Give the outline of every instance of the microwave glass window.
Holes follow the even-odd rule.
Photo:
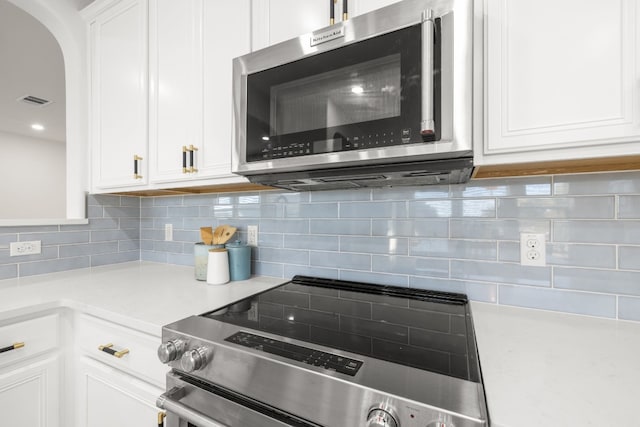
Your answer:
[[[421,114],[422,30],[419,24],[321,53],[265,70],[247,75],[246,160],[250,162],[373,148],[422,142],[420,131]]]
[[[331,71],[271,87],[270,125],[274,135],[286,134],[396,117],[400,115],[401,99],[401,69],[400,53]]]

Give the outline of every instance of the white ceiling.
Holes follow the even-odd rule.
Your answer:
[[[50,32],[37,20],[17,7],[5,0],[0,0],[0,131],[58,141],[65,141],[65,84],[64,63],[61,50],[57,42]],[[25,95],[31,95],[54,102],[44,107],[29,105],[15,100]],[[92,0],[68,0],[79,9]],[[31,123],[39,123],[45,126],[45,131],[38,132],[31,129]]]

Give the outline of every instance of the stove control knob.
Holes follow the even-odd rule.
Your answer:
[[[383,409],[376,407],[371,409],[368,415],[367,422],[367,427],[400,427],[396,417],[394,415],[392,410],[388,409]]]
[[[160,361],[165,364],[177,359],[181,356],[184,351],[185,344],[182,340],[176,339],[174,340],[170,340],[164,343],[159,346],[157,351],[157,355]]]
[[[189,373],[200,369],[204,367],[207,363],[207,356],[208,350],[204,347],[199,347],[199,348],[190,350],[183,354],[181,361],[181,366],[184,371]]]
[[[446,423],[442,421],[435,421],[427,425],[427,427],[446,427],[450,426]]]

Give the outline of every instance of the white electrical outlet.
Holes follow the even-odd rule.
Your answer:
[[[20,256],[37,254],[41,254],[41,241],[28,241],[24,242],[10,242],[10,256]]]
[[[173,241],[173,228],[172,224],[168,223],[170,224],[165,224],[165,241]]]
[[[546,249],[545,234],[541,234],[521,233],[520,238],[520,257],[521,265],[534,266],[546,266]]]
[[[247,245],[257,247],[258,243],[258,226],[256,225],[249,225],[247,228]]]

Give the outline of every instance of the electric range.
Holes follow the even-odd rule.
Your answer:
[[[444,427],[489,426],[489,421],[469,302],[465,295],[420,289],[297,276],[282,285],[204,314],[189,317],[164,327],[158,357],[173,369],[167,374],[167,391],[158,400],[158,406],[167,410],[167,427],[276,426],[325,426]]]

